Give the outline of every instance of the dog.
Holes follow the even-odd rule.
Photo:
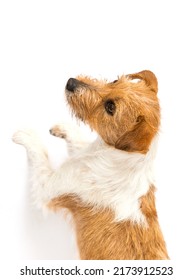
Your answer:
[[[47,152],[35,132],[28,130],[21,130],[16,132],[13,137],[14,142],[23,145],[26,149],[29,161],[29,166],[31,170],[32,192],[37,206],[45,206],[55,211],[66,207],[72,214],[75,226],[77,242],[79,250],[80,259],[89,260],[158,260],[169,259],[163,235],[159,225],[155,202],[155,191],[153,171],[153,167],[157,146],[160,123],[160,108],[157,95],[158,85],[156,76],[149,69],[136,73],[122,76],[113,82],[101,81],[84,76],[69,79],[66,85],[65,92],[66,99],[75,117],[90,126],[98,135],[96,140],[89,143],[79,130],[67,125],[57,125],[50,129],[51,134],[65,139],[69,148],[69,157],[58,170],[53,170],[50,165]]]

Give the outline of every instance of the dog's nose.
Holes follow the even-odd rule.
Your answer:
[[[80,82],[76,79],[72,78],[70,78],[67,83],[66,85],[66,89],[69,91],[74,92],[79,83]]]

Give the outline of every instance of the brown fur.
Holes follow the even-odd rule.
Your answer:
[[[141,198],[141,209],[146,218],[148,223],[147,227],[137,225],[130,221],[118,222],[113,221],[114,217],[113,213],[108,209],[104,209],[100,211],[93,209],[94,208],[83,204],[77,196],[64,195],[52,200],[48,206],[56,211],[60,208],[66,208],[70,210],[73,216],[75,224],[78,244],[81,259],[89,260],[93,259],[98,260],[113,260],[117,259],[124,260],[128,259],[133,260],[143,260],[168,259],[165,243],[158,223],[156,209],[155,210],[154,187],[151,187],[147,195]]]

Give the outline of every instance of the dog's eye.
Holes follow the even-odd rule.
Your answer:
[[[115,83],[119,80],[115,80],[111,83]]]
[[[116,107],[114,101],[112,100],[107,100],[104,105],[105,107],[106,112],[110,115],[113,116],[115,112]]]

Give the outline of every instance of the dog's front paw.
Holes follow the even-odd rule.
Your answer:
[[[58,124],[58,125],[53,126],[49,131],[51,135],[61,138],[62,138],[66,139],[67,135],[65,128],[66,127],[62,124]]]
[[[38,137],[36,133],[32,130],[28,129],[21,129],[23,130],[19,130],[14,133],[12,137],[13,142],[16,142],[14,143],[22,145],[26,147],[36,144],[34,145],[36,145],[40,142]]]

